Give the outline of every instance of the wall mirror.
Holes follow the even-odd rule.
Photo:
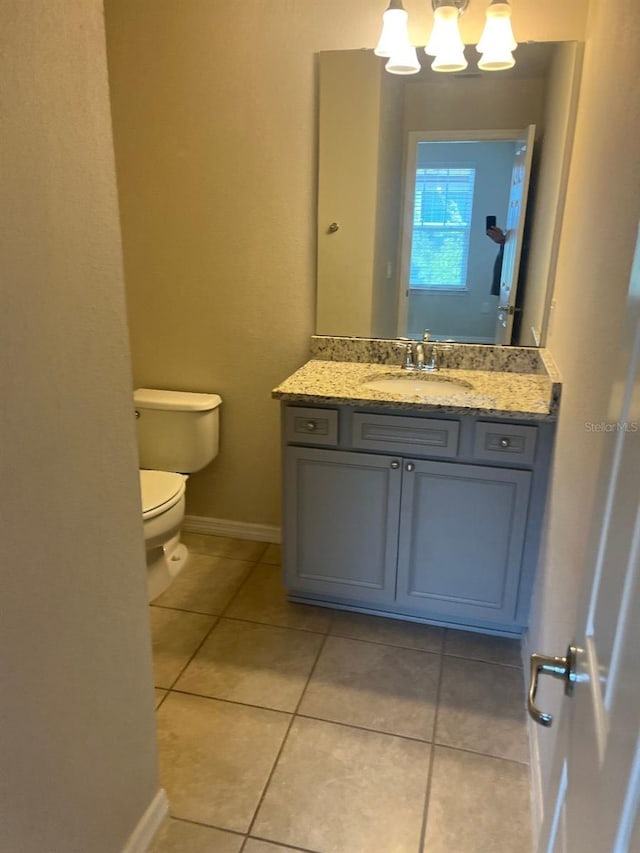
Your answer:
[[[582,47],[578,42],[524,44],[517,47],[515,68],[499,72],[468,71],[454,74],[435,73],[426,62],[419,74],[403,77],[384,72],[384,63],[369,50],[333,51],[319,53],[319,149],[317,292],[316,334],[393,338],[420,338],[427,327],[434,339],[493,344],[543,345],[549,320],[554,272],[577,103]],[[502,250],[486,236],[486,216],[493,216],[507,238]]]

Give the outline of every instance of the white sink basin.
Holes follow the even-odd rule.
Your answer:
[[[472,385],[464,380],[458,380],[430,375],[412,376],[389,376],[381,377],[369,380],[362,384],[368,389],[385,393],[403,395],[414,395],[434,397],[439,396],[447,396],[472,390]]]

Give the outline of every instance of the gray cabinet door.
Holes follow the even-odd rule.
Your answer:
[[[529,472],[452,463],[404,461],[398,568],[397,602],[423,614],[442,618],[466,620],[472,618],[508,623],[514,620],[526,526],[531,475]]]
[[[288,447],[285,451],[285,489],[283,556],[285,582],[290,592],[302,591],[364,602],[390,602],[394,601],[402,461],[386,456],[309,448]]]

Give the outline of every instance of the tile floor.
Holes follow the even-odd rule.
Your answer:
[[[291,850],[338,853],[530,853],[529,791],[522,674],[518,642],[286,602],[280,582],[278,546],[186,533],[190,562],[171,588],[151,605],[161,782],[169,797],[171,816],[152,846],[152,853],[285,853]]]

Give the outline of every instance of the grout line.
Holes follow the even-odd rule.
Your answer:
[[[169,691],[182,695],[186,695],[241,707],[251,708],[268,711],[279,714],[283,714],[287,716],[293,716],[294,712],[291,710],[287,710],[259,704],[246,702],[197,692],[193,690],[186,690],[178,687],[174,687]]]
[[[196,820],[177,816],[170,814],[167,816],[172,820],[203,827],[213,829],[245,838],[246,837],[244,832],[227,828],[221,827],[215,824],[211,824]]]
[[[286,850],[294,851],[294,853],[321,853],[321,851],[316,851],[309,848],[302,848],[290,845],[280,841],[274,841],[268,838],[260,836],[251,836],[247,835],[243,846],[240,853],[244,850],[244,847],[249,840],[263,841],[271,845],[275,845],[276,847],[280,847]]]
[[[328,635],[325,635],[320,645],[314,662],[312,666],[293,713],[290,720],[281,745],[276,756],[270,772],[258,802],[252,819],[246,835],[250,835],[272,779],[290,733],[293,723],[296,718],[305,693],[317,666],[320,657],[325,646]]]
[[[500,756],[476,750],[466,747],[462,747],[444,743],[434,743],[433,745],[441,748],[448,749],[494,760],[499,761],[504,761],[522,767],[529,768],[529,762],[524,762],[517,759]]]
[[[432,742],[426,738],[421,738],[384,730],[375,729],[354,723],[349,723],[333,719],[323,717],[313,716],[309,714],[297,712],[295,716],[304,719],[323,722],[351,729],[355,729],[372,733],[401,739],[416,743],[425,744],[431,744]]]
[[[431,744],[427,777],[420,834],[419,851],[423,851],[425,842],[427,822],[433,775],[433,771],[435,759],[437,722],[440,705],[444,667],[444,652],[440,656],[440,669],[435,700],[435,709],[432,732],[431,733]],[[444,649],[444,632],[443,637],[442,649]]]
[[[213,613],[195,610],[188,609],[183,607],[180,607],[150,603],[149,606],[159,609],[166,610],[170,610],[184,613],[188,613],[196,615],[201,615],[210,617],[215,618],[219,618],[220,613]]]
[[[326,632],[312,629],[295,626],[277,624],[273,622],[262,622],[244,617],[225,616],[223,615],[219,618],[223,618],[228,621],[238,622],[242,622],[250,624],[289,630],[307,633],[315,634],[319,636],[326,636]]]
[[[481,663],[490,665],[506,667],[512,669],[523,670],[522,664],[515,664],[499,661],[493,661],[482,658],[470,656],[466,656],[461,654],[455,654],[447,652],[443,652],[443,656],[476,663]]]
[[[170,688],[158,688],[154,686],[154,690],[158,689],[160,690],[164,690],[165,692],[161,699],[160,700],[156,706],[155,704],[155,711],[157,712],[164,702],[169,694],[170,690]]]
[[[400,650],[424,652],[438,656],[442,655],[441,649],[433,649],[419,648],[415,646],[402,645],[395,643],[388,643],[381,640],[374,640],[366,638],[352,636],[345,634],[330,633],[330,636],[335,638],[351,640],[368,643],[374,645],[379,645]]]

